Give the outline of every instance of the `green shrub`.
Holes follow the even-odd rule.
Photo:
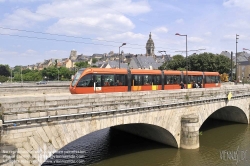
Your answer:
[[[9,78],[5,76],[0,75],[0,82],[6,82]]]

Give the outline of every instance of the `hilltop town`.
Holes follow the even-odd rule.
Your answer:
[[[170,61],[171,59],[170,55],[164,54],[156,56],[155,51],[155,46],[150,32],[149,37],[149,38],[146,44],[146,53],[144,54],[140,54],[124,53],[122,50],[119,57],[119,53],[114,53],[114,51],[110,51],[109,53],[99,54],[94,54],[91,56],[86,55],[82,54],[79,55],[76,50],[72,50],[68,58],[56,59],[51,58],[51,59],[44,60],[44,62],[40,62],[35,64],[26,66],[22,66],[22,69],[41,70],[48,67],[53,66],[70,68],[74,68],[76,62],[88,62],[89,65],[92,66],[100,68],[119,68],[119,59],[120,57],[120,68],[144,69],[157,69],[166,61]]]

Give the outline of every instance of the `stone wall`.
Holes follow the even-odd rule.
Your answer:
[[[130,124],[129,127],[114,127],[163,143],[180,148],[181,146],[181,118],[186,115],[195,114],[199,119],[199,128],[209,116],[219,109],[226,111],[228,106],[237,108],[233,113],[228,120],[234,120],[238,122],[245,123],[249,123],[249,106],[250,100],[248,97],[240,98],[233,98],[229,101],[225,100],[213,100],[217,98],[226,98],[228,93],[232,92],[233,96],[249,94],[249,88],[237,86],[238,88],[204,89],[165,91],[132,92],[118,93],[97,94],[79,95],[67,95],[53,96],[51,95],[27,97],[0,97],[1,107],[1,111],[5,125],[10,126],[2,126],[3,132],[1,143],[9,144],[15,146],[18,150],[18,154],[17,161],[22,161],[22,165],[41,165],[54,152],[71,142],[85,135],[98,130],[114,126]],[[40,118],[54,115],[63,115],[59,118],[29,121],[28,118]],[[212,115],[215,118],[226,119],[231,112],[227,112],[227,114],[220,113]],[[184,104],[192,100],[208,100],[205,102],[193,102],[187,105]],[[11,120],[22,120],[24,122],[12,123]],[[234,116],[235,112],[242,115],[240,118]],[[103,112],[105,110],[116,110],[111,113]],[[169,105],[163,106],[165,104],[170,104],[177,103],[169,107]],[[139,124],[138,126],[131,128],[131,124],[135,125]],[[77,116],[64,116],[70,114],[74,115],[78,114]],[[79,113],[87,113],[80,116]]]

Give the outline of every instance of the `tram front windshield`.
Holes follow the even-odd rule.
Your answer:
[[[75,76],[72,82],[71,86],[75,86],[79,79],[82,73],[85,69],[80,69],[75,75]]]

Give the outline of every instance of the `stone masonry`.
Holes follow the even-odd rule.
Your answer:
[[[11,145],[17,149],[16,165],[40,165],[55,152],[71,142],[83,136],[98,130],[110,127],[128,126],[119,129],[166,144],[179,148],[193,149],[199,147],[198,130],[205,120],[211,115],[216,118],[249,124],[249,119],[250,87],[237,86],[233,88],[195,89],[190,89],[170,91],[125,92],[125,93],[76,95],[45,96],[21,97],[8,98],[0,97],[0,111],[3,122],[2,127],[1,144],[6,144]],[[231,100],[226,100],[228,92],[232,92],[233,96]],[[222,114],[225,110],[228,114]],[[231,113],[230,108],[234,108]],[[220,113],[216,114],[218,109]],[[236,111],[237,117],[235,115]]]

